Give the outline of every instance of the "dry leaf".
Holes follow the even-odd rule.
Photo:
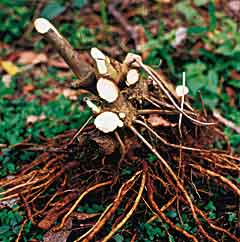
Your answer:
[[[3,74],[2,81],[7,89],[8,87],[9,89],[11,82],[11,75],[7,74],[5,74],[4,76]]]
[[[232,0],[234,1],[230,1],[228,4],[229,9],[234,13],[239,16],[240,7],[240,3],[239,0]]]
[[[32,84],[28,84],[24,86],[23,89],[23,94],[26,94],[34,90],[35,88],[36,87]]]
[[[183,27],[179,27],[176,31],[175,35],[175,39],[172,43],[172,46],[175,47],[179,46],[187,37],[187,28]]]
[[[45,119],[46,117],[44,113],[43,113],[39,116],[33,115],[29,115],[26,120],[26,124],[32,124],[38,121],[41,121]]]
[[[47,62],[47,58],[46,54],[41,53],[37,53],[30,51],[24,51],[20,53],[18,61],[21,64],[25,64],[23,65],[32,64],[45,63]]]
[[[148,121],[151,125],[153,127],[163,126],[164,127],[174,127],[176,124],[170,122],[165,119],[157,114],[153,114],[149,115]]]
[[[1,66],[8,74],[12,76],[16,74],[18,72],[19,72],[20,69],[14,64],[10,61],[1,61]]]
[[[92,218],[96,217],[97,216],[101,214],[99,213],[86,213],[80,212],[82,213],[78,212],[74,212],[71,214],[71,218],[72,217],[80,221],[86,220]]]
[[[45,242],[66,242],[71,232],[72,222],[72,218],[70,217],[67,221],[66,223],[60,231],[56,232],[52,231],[54,230],[52,229],[45,234],[43,240]]]
[[[48,61],[48,65],[51,66],[60,68],[65,69],[69,69],[69,67],[66,63],[62,58],[56,58],[54,59],[49,59]]]
[[[76,90],[73,90],[69,88],[67,88],[63,89],[63,92],[62,92],[64,96],[65,97],[71,100],[75,100],[73,101],[77,100],[78,97],[77,92]]]

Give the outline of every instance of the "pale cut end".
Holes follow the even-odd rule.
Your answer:
[[[115,102],[119,95],[119,90],[115,83],[105,78],[100,78],[97,83],[97,90],[100,97],[110,103]]]
[[[142,62],[142,60],[141,56],[133,53],[128,53],[126,57],[125,58],[123,63],[128,64],[126,65],[131,65],[133,67],[138,67],[136,68],[140,67],[139,63],[136,62],[137,59],[138,62]]]
[[[106,56],[105,55],[102,51],[95,47],[91,48],[91,49],[90,53],[93,59],[98,60],[105,60]]]
[[[120,111],[119,116],[121,119],[125,119],[126,118],[126,114],[122,112],[121,113]]]
[[[86,103],[89,108],[91,109],[93,113],[100,113],[101,110],[100,107],[96,106],[91,100],[87,99],[86,98]]]
[[[135,69],[130,69],[127,74],[126,78],[126,82],[127,86],[134,85],[137,81],[138,83],[139,77],[139,72]]]
[[[176,88],[176,94],[179,98],[180,97],[187,95],[189,92],[189,91],[188,87],[182,85],[178,85]]]
[[[102,75],[106,74],[108,70],[107,69],[106,62],[105,64],[106,57],[103,52],[101,52],[98,48],[95,47],[91,48],[91,49],[90,53],[92,57],[96,62],[97,67],[99,74],[103,74]]]
[[[123,123],[119,118],[117,114],[112,112],[106,111],[108,112],[104,112],[98,115],[95,120],[94,123],[96,127],[96,128],[105,133],[113,132],[115,130],[119,127],[123,127],[124,124]]]
[[[37,32],[41,34],[46,34],[50,29],[54,31],[58,36],[62,38],[62,37],[57,30],[52,24],[51,22],[44,18],[38,18],[34,21],[34,25]]]
[[[99,74],[103,74],[101,75],[107,74],[108,69],[107,68],[105,61],[106,60],[96,60],[97,67]]]
[[[43,18],[37,18],[34,22],[35,29],[40,33],[43,34],[47,33],[49,30],[53,28],[53,26],[47,19]]]

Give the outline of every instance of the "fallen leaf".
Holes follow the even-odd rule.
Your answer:
[[[177,125],[175,124],[170,122],[163,118],[157,114],[152,114],[150,115],[149,116],[148,121],[151,125],[153,127],[163,126],[164,127],[173,127]]]
[[[83,213],[78,212],[74,212],[71,214],[71,218],[72,217],[80,221],[86,220],[97,216],[101,214],[99,213],[85,213],[81,212]]]
[[[1,61],[1,66],[8,74],[12,76],[16,74],[18,72],[19,72],[20,69],[14,64],[10,61]]]
[[[63,92],[62,92],[64,96],[65,97],[71,100],[77,100],[78,96],[77,95],[77,91],[75,90],[73,90],[69,88],[67,88],[63,89]]]
[[[24,65],[29,64],[31,64],[46,63],[48,59],[46,55],[46,54],[41,53],[37,53],[30,51],[24,51],[19,54],[18,64],[19,63]]]
[[[62,58],[56,58],[54,59],[49,59],[48,61],[48,65],[51,66],[60,68],[65,69],[69,69],[69,67],[66,63]]]
[[[240,73],[235,70],[233,70],[233,72],[232,70],[230,74],[233,80],[234,79],[240,80]]]
[[[6,74],[2,76],[2,81],[7,89],[8,87],[9,89],[11,82],[11,75],[7,74]]]
[[[72,218],[70,217],[65,224],[61,230],[57,232],[54,232],[53,229],[50,230],[44,235],[43,240],[45,242],[66,242],[71,232],[72,222]]]
[[[11,208],[15,206],[19,200],[19,198],[14,198],[10,199],[3,201],[0,202],[0,208],[7,207]]]
[[[234,1],[230,1],[228,4],[229,9],[237,15],[239,16],[240,7],[240,3],[239,0],[232,0]]]
[[[34,90],[35,88],[36,87],[32,84],[28,84],[24,86],[23,89],[23,94],[26,94]]]
[[[32,124],[38,121],[41,121],[45,119],[46,117],[44,113],[43,113],[39,116],[33,115],[29,115],[26,119],[26,124]]]
[[[180,28],[177,28],[175,35],[175,39],[172,43],[172,46],[175,47],[179,46],[187,37],[187,28],[183,27],[178,27]]]

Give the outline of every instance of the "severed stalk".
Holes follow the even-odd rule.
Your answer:
[[[36,28],[37,32],[41,34],[47,39],[58,52],[61,56],[63,58],[80,81],[79,83],[79,87],[83,87],[87,89],[91,88],[91,87],[95,82],[95,73],[93,68],[88,64],[84,61],[80,59],[78,54],[72,47],[69,43],[57,30],[47,19],[43,18],[37,18],[34,22],[35,30]]]

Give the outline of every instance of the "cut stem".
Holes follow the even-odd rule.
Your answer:
[[[57,30],[47,19],[43,18],[39,18],[34,21],[34,23],[35,29],[46,38],[48,42],[52,44],[52,45],[66,62],[74,73],[79,79],[80,81],[79,86],[82,87],[86,88],[86,89],[92,86],[95,82],[95,73],[93,68],[88,64],[84,61],[80,59],[78,54],[72,47],[69,43]]]

